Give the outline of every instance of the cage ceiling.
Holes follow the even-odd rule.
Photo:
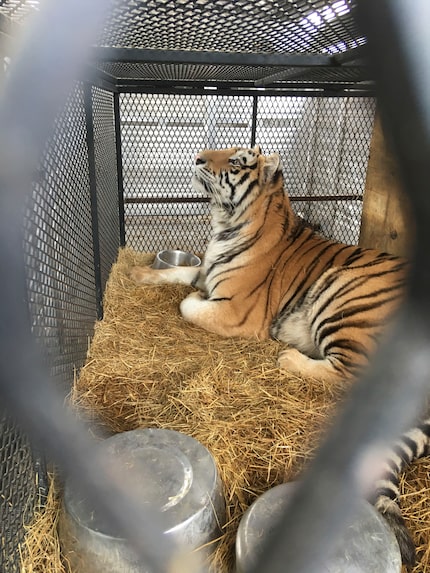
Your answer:
[[[178,91],[202,89],[285,92],[333,93],[342,95],[373,93],[373,84],[363,58],[366,40],[357,27],[355,19],[356,0],[112,0],[102,31],[92,47],[92,66],[98,80],[119,91]],[[3,32],[18,24],[43,4],[43,0],[3,0],[0,4],[1,23]]]

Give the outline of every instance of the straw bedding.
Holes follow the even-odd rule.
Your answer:
[[[221,573],[232,571],[234,560],[234,538],[241,515],[255,498],[273,485],[297,478],[315,451],[347,389],[340,385],[324,385],[317,381],[305,380],[282,373],[276,368],[276,358],[279,348],[276,342],[221,338],[184,322],[178,313],[178,303],[191,289],[176,285],[138,287],[127,277],[131,265],[151,263],[152,256],[123,249],[112,269],[105,293],[103,321],[97,323],[85,366],[75,384],[71,400],[80,411],[100,420],[112,433],[147,427],[169,428],[189,434],[205,445],[214,456],[224,485],[227,508],[227,523],[214,556],[214,567]],[[402,483],[403,490],[402,505],[404,514],[417,544],[420,561],[413,573],[424,573],[430,565],[429,479],[430,459],[413,466]],[[60,501],[53,484],[46,512],[38,517],[29,529],[22,573],[64,573],[55,529]]]

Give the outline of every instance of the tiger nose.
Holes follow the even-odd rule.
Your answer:
[[[197,165],[204,164],[205,162],[205,161],[198,153],[195,157],[195,164]]]

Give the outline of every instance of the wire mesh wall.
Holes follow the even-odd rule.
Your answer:
[[[19,430],[14,422],[4,411],[0,409],[0,462],[1,474],[0,485],[0,523],[2,524],[0,542],[0,570],[4,573],[17,573],[22,570],[20,566],[21,546],[24,540],[25,532],[22,525],[30,522],[38,499],[39,489],[39,478],[29,439]]]
[[[26,210],[24,251],[26,261],[29,304],[33,330],[36,340],[40,341],[52,374],[58,384],[68,391],[73,377],[73,369],[80,367],[88,345],[88,338],[92,331],[96,317],[95,296],[94,260],[92,244],[92,225],[89,186],[87,138],[83,93],[83,87],[79,85],[69,99],[63,113],[57,118],[54,134],[46,146],[34,186],[32,199]]]
[[[136,249],[150,252],[165,248],[177,248],[203,251],[210,233],[208,207],[192,189],[190,184],[195,153],[203,148],[220,148],[238,145],[249,146],[255,142],[261,145],[265,153],[276,152],[281,153],[288,192],[298,213],[327,236],[346,243],[358,243],[363,193],[375,106],[374,98],[332,98],[225,96],[193,96],[142,94],[122,94],[121,99],[122,140],[127,243]]]

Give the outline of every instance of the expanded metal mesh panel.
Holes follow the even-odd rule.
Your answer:
[[[191,96],[124,94],[121,100],[122,148],[126,213],[126,242],[132,247],[152,251],[159,247],[204,250],[210,231],[208,221],[209,205],[199,202],[193,202],[193,198],[202,199],[190,188],[194,155],[200,148],[221,146],[223,142],[233,141],[246,146],[251,138],[251,121],[253,101],[251,97]]]
[[[114,54],[111,61],[98,64],[101,69],[120,80],[187,81],[185,80],[224,82],[237,81],[254,82],[280,71],[279,67],[263,67],[255,62],[238,62],[233,65],[213,65],[210,52],[226,52],[240,54],[338,54],[364,45],[366,41],[357,28],[354,21],[355,0],[298,0],[294,2],[275,2],[268,0],[154,0],[137,3],[133,0],[116,0],[102,32],[96,42],[99,46],[157,50],[206,51],[206,57],[199,63],[160,63],[115,61]],[[325,67],[313,75],[311,67],[299,73],[302,79],[314,85],[340,82],[357,84],[369,79],[369,72],[365,68],[357,66],[353,68],[337,66],[335,70]]]
[[[31,199],[26,211],[25,226],[25,254],[27,273],[29,303],[34,335],[42,347],[53,376],[67,391],[73,379],[73,369],[81,365],[86,354],[89,336],[92,332],[96,316],[90,197],[89,192],[88,157],[83,91],[79,85],[69,98],[62,114],[57,118],[54,132],[45,149]]]
[[[201,199],[192,189],[190,184],[193,166],[193,157],[198,150],[205,147],[216,147],[227,141],[234,141],[246,146],[251,137],[252,97],[227,98],[219,96],[191,96],[124,94],[121,99],[122,148],[126,213],[126,242],[133,247],[151,251],[159,247],[203,250],[209,233],[207,204],[192,201],[193,198]]]
[[[282,69],[250,65],[214,66],[210,56],[211,51],[248,54],[338,54],[366,44],[354,21],[355,0],[298,0],[294,2],[275,2],[269,0],[159,0],[114,0],[107,5],[105,23],[100,33],[93,43],[99,47],[142,48],[163,52],[167,50],[204,51],[210,54],[199,64],[177,63],[117,62],[114,54],[110,61],[96,64],[99,68],[118,80],[163,81],[182,81],[253,82]],[[352,67],[346,66],[322,67],[317,70],[291,68],[294,77],[298,72],[301,80],[312,85],[339,83],[356,85],[369,79],[369,72],[363,67]],[[39,8],[39,0],[0,0],[0,18],[3,14],[9,23],[20,22]],[[280,85],[292,83],[287,80],[283,80]]]
[[[95,43],[104,46],[133,47],[137,48],[198,50],[203,49],[236,52],[255,52],[278,53],[298,52],[317,53],[337,53],[364,43],[353,19],[356,0],[297,0],[293,2],[275,2],[267,0],[149,0],[142,2],[131,0],[113,0],[103,30]],[[0,0],[0,13],[14,21],[22,21],[39,7],[39,0]]]
[[[1,526],[0,547],[0,572],[5,573],[17,573],[21,572],[20,557],[25,534],[23,524],[30,522],[37,501],[38,491],[38,475],[28,439],[20,432],[12,420],[0,408],[0,522]]]
[[[265,152],[277,152],[281,154],[287,191],[291,197],[303,198],[292,202],[296,211],[328,237],[351,244],[358,243],[362,204],[375,105],[373,98],[294,98],[260,97],[258,103],[256,141],[261,144]],[[342,200],[346,195],[349,200]]]
[[[353,20],[354,0],[297,0],[293,2],[274,2],[270,0],[150,0],[142,3],[131,0],[114,0],[111,14],[98,41],[99,45],[156,49],[211,50],[217,51],[282,53],[295,52],[320,52],[335,53],[359,45],[363,40]]]
[[[208,204],[193,201],[198,198],[191,186],[194,154],[200,149],[229,147],[235,145],[251,145],[253,128],[256,142],[262,145],[264,153],[279,152],[282,158],[287,188],[297,212],[327,236],[349,243],[358,243],[361,209],[375,105],[373,98],[325,98],[194,96],[123,94],[121,102],[124,184],[126,208],[126,241],[131,247],[146,251],[155,251],[162,248],[178,248],[204,251],[210,232]],[[253,119],[254,104],[257,113]]]
[[[96,173],[97,206],[100,253],[101,279],[103,289],[110,273],[112,262],[116,259],[120,241],[117,166],[115,135],[113,94],[98,88],[92,88],[92,95],[94,138],[94,153]]]

